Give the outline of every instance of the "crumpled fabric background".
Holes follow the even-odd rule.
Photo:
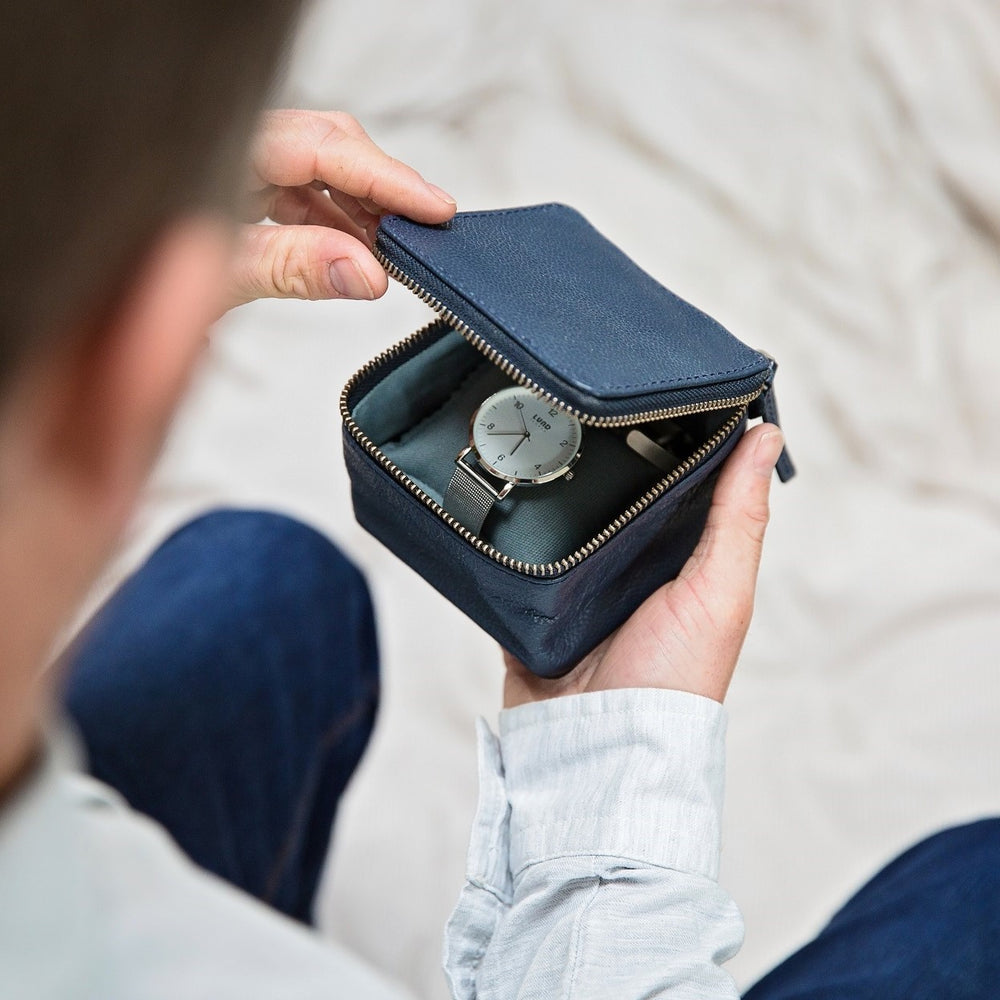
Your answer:
[[[664,283],[779,360],[778,397],[799,478],[775,491],[757,614],[730,697],[729,773],[722,880],[745,912],[747,941],[730,970],[745,985],[818,929],[847,894],[898,850],[944,825],[1000,811],[1000,400],[1000,14],[990,0],[674,0],[653,4],[632,0],[429,0],[425,3],[320,0],[312,9],[278,103],[354,112],[380,144],[474,209],[557,200],[571,203]],[[399,287],[378,304],[264,302],[237,310],[222,324],[110,583],[175,525],[208,506],[255,505],[292,512],[327,532],[366,569],[379,606],[385,674],[384,705],[375,741],[342,809],[319,911],[322,927],[431,999],[446,996],[439,964],[441,926],[459,890],[475,794],[473,717],[496,717],[501,679],[499,656],[490,639],[354,524],[340,450],[338,392],[355,368],[426,321],[427,309]]]

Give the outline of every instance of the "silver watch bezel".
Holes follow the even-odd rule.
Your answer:
[[[523,386],[509,386],[491,394],[482,401],[473,413],[469,421],[468,440],[470,444],[457,455],[456,464],[471,453],[475,456],[477,463],[491,475],[513,485],[541,485],[565,476],[570,472],[582,454],[583,425],[575,415],[567,412],[568,416],[576,422],[580,429],[580,445],[568,463],[543,477],[531,478],[518,477],[501,472],[484,460],[477,449],[474,438],[474,426],[479,413],[498,395],[507,391],[511,388],[517,388],[530,395],[538,395]]]

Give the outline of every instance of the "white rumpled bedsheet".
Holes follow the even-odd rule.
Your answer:
[[[1000,405],[1000,14],[990,0],[693,0],[657,3],[586,0],[430,0],[424,3],[319,2],[300,43],[282,102],[352,111],[384,148],[413,164],[470,209],[559,200],[573,204],[660,280],[781,361],[777,392],[799,478],[776,489],[756,617],[730,697],[729,773],[722,880],[746,914],[746,944],[730,969],[744,985],[818,929],[840,900],[901,847],[944,825],[999,811]],[[236,311],[221,327],[115,574],[190,514],[215,504],[254,505],[294,512],[328,533],[365,568],[378,601],[385,679],[384,707],[373,746],[343,806],[320,912],[323,928],[433,999],[446,995],[439,964],[441,926],[459,888],[475,793],[473,717],[496,715],[502,671],[493,642],[353,523],[339,436],[339,389],[357,366],[425,321],[425,307],[397,286],[379,304],[266,302]]]

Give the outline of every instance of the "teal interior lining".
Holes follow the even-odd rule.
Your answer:
[[[491,394],[511,384],[511,380],[456,333],[450,332],[381,380],[356,405],[353,415],[359,426],[388,457],[438,503],[442,502],[458,453],[469,444],[469,423],[478,406]],[[581,454],[570,481],[564,478],[536,486],[518,486],[490,512],[480,536],[506,555],[525,562],[546,563],[565,558],[596,536],[665,475],[625,445],[625,431],[583,427]],[[730,412],[685,419],[697,422],[702,441]]]
[[[433,411],[443,405],[461,380],[484,362],[484,357],[456,332],[450,331],[421,352],[390,373],[357,403],[353,415],[357,423],[378,446],[399,437]]]

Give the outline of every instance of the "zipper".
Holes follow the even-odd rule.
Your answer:
[[[363,450],[389,475],[474,547],[477,551],[508,568],[533,577],[554,577],[566,572],[598,549],[663,495],[721,445],[737,428],[748,412],[749,403],[761,393],[755,393],[747,399],[728,400],[725,405],[737,408],[723,426],[693,454],[660,480],[597,535],[570,555],[553,562],[541,564],[514,559],[474,534],[456,519],[386,456],[358,425],[350,411],[349,400],[357,386],[372,373],[411,351],[420,340],[425,339],[439,323],[435,320],[381,353],[363,366],[345,385],[340,398],[340,411],[346,429]],[[678,413],[673,410],[661,412],[668,416],[685,415],[723,407],[698,405]],[[420,295],[427,302],[433,297]]]
[[[736,397],[674,406],[629,415],[599,416],[584,413],[560,399],[527,376],[426,289],[394,263],[376,246],[372,252],[389,276],[405,287],[433,309],[444,322],[459,334],[505,374],[518,384],[527,388],[547,402],[573,415],[585,426],[611,428],[706,412],[738,406],[748,406],[766,391],[770,383],[770,379],[753,391]]]

